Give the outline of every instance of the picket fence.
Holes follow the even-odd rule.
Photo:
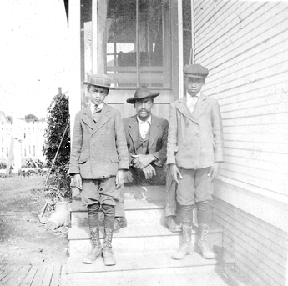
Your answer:
[[[15,152],[18,152],[21,157],[22,162],[30,158],[34,160],[38,159],[42,162],[46,161],[44,154],[43,156],[44,136],[45,130],[47,127],[47,122],[42,122],[28,123],[24,121],[19,121],[12,124],[6,123],[0,124],[0,162],[7,163],[9,154],[9,151],[11,147],[11,138],[14,138],[13,146],[13,156],[15,156]]]

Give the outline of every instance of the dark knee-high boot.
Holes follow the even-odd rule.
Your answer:
[[[183,242],[181,244],[178,250],[172,256],[173,259],[179,259],[177,260],[183,259],[186,255],[190,254],[191,243],[192,223],[192,205],[185,206],[183,205],[179,205],[179,215],[181,219],[182,223]]]
[[[212,217],[212,212],[211,203],[209,202],[198,202],[197,205],[198,226],[199,235],[198,239],[198,243],[196,245],[196,251],[200,253],[206,259],[211,259],[215,258],[215,254],[210,248],[208,243],[207,236],[209,232],[209,225],[211,221]]]
[[[112,205],[103,204],[102,207],[104,215],[104,229],[103,250],[103,261],[106,266],[111,266],[116,264],[113,251],[112,248],[112,243],[114,227],[115,211],[115,207]]]
[[[87,256],[83,259],[83,263],[91,264],[92,263],[102,254],[102,248],[99,235],[99,221],[98,217],[99,207],[99,203],[94,203],[96,204],[88,205],[88,223],[90,234],[90,235],[92,242],[92,247],[90,251]]]

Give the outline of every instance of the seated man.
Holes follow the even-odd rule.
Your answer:
[[[133,98],[128,98],[127,103],[135,104],[136,114],[129,118],[124,119],[124,126],[128,149],[129,151],[129,159],[130,163],[129,170],[125,172],[125,182],[137,185],[148,184],[165,184],[165,179],[166,175],[164,171],[164,163],[166,162],[167,154],[167,143],[169,123],[166,119],[157,117],[151,113],[154,103],[154,98],[160,94],[158,93],[153,93],[148,88],[142,87],[136,90]],[[115,224],[115,231],[119,231],[119,225],[119,221],[123,223],[124,211],[124,197],[123,194],[118,204],[116,205]],[[124,227],[122,223],[120,227]]]

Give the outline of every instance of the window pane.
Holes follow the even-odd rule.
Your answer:
[[[136,0],[110,0],[109,3],[107,21],[109,24],[108,28],[109,32],[107,47],[107,73],[112,79],[112,86],[117,87],[137,87],[136,53],[135,49],[136,37]]]
[[[140,81],[142,85],[153,87],[162,87],[170,88],[170,53],[171,55],[170,46],[171,46],[170,41],[169,8],[168,1],[150,0],[143,0],[139,2],[139,45],[140,67]],[[162,61],[164,57],[166,61]]]
[[[171,48],[169,5],[169,1],[165,0],[110,0],[108,9],[107,30],[108,28],[107,59],[107,73],[112,79],[112,86],[121,88],[126,87],[134,87],[143,85],[153,87],[170,88],[171,74]]]

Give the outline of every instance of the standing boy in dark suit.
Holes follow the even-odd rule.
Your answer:
[[[222,123],[219,104],[216,99],[210,98],[201,93],[201,89],[209,72],[208,69],[198,64],[193,64],[184,67],[184,80],[186,92],[184,97],[176,101],[170,105],[169,133],[167,149],[167,164],[169,164],[170,173],[177,185],[176,196],[179,207],[179,216],[181,221],[184,240],[177,252],[172,257],[175,259],[183,259],[190,251],[192,220],[192,212],[193,204],[196,203],[199,234],[198,247],[204,258],[213,258],[216,256],[209,247],[207,240],[207,235],[209,228],[209,224],[212,218],[212,211],[211,204],[212,200],[211,189],[212,180],[218,175],[220,167],[220,163],[224,161],[223,146],[223,138]]]
[[[110,84],[110,80],[108,76],[103,74],[95,74],[88,77],[88,81],[83,84],[88,84],[88,90],[91,102],[89,106],[76,114],[74,126],[72,147],[70,159],[69,173],[73,176],[74,185],[80,189],[84,189],[81,193],[83,203],[88,206],[88,222],[92,244],[92,248],[87,257],[83,261],[83,263],[93,263],[102,253],[104,265],[113,265],[116,263],[112,249],[112,242],[115,213],[115,205],[119,198],[119,188],[124,187],[124,170],[129,168],[129,158],[122,119],[119,111],[102,102],[109,93]],[[101,205],[104,215],[104,230],[103,249],[99,237],[99,228],[98,213]]]

